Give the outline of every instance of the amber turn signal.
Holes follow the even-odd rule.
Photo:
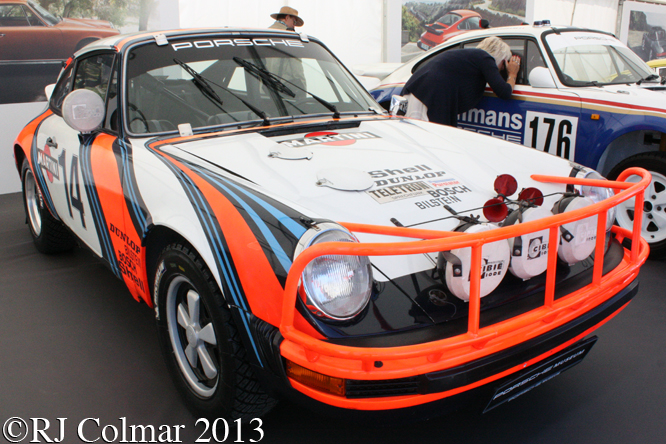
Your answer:
[[[286,366],[287,376],[305,385],[314,389],[330,393],[334,395],[343,396],[345,395],[345,380],[341,378],[336,378],[321,374],[305,368],[288,360],[287,359]]]

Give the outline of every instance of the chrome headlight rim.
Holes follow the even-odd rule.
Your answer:
[[[325,255],[311,261],[302,271],[298,290],[303,292],[306,298],[305,304],[316,317],[328,321],[348,321],[354,319],[365,310],[372,296],[373,281],[371,264],[368,256],[338,255]],[[317,259],[324,258],[337,258],[342,261],[346,258],[357,258],[360,265],[356,270],[359,271],[363,268],[367,268],[367,284],[363,292],[353,296],[360,297],[359,302],[354,310],[350,313],[346,315],[335,313],[325,307],[321,300],[316,297],[314,292],[311,287],[311,282],[307,281],[304,275],[315,266]],[[307,248],[317,243],[326,234],[334,232],[339,232],[348,239],[338,239],[336,242],[358,242],[358,240],[350,231],[338,224],[331,222],[322,222],[317,224],[305,232],[300,239],[295,249],[294,256],[294,260]],[[311,310],[313,306],[315,310]]]

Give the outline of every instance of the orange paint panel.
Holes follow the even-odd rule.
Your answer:
[[[225,198],[215,187],[178,161],[168,156],[162,154],[188,175],[203,194],[211,207],[216,219],[222,230],[233,260],[234,264],[245,264],[236,268],[242,287],[253,314],[263,320],[273,325],[278,326],[281,316],[281,299],[284,290],[277,279],[269,262],[262,249],[258,247],[259,243],[254,234],[242,216],[232,202]]]
[[[36,118],[23,128],[15,140],[15,145],[19,145],[22,149],[34,172],[36,167],[32,163],[32,157],[30,152],[34,135],[42,121],[53,114],[48,108],[44,113]],[[18,165],[16,166],[19,168],[22,166]]]
[[[125,201],[122,185],[122,181],[117,166],[116,158],[112,146],[117,137],[101,133],[95,140],[91,149],[91,164],[94,181],[107,225],[105,228],[109,233],[124,282],[136,300],[143,299],[151,308],[153,304],[148,288],[147,273],[145,263],[145,249],[141,244],[141,234],[136,232]]]

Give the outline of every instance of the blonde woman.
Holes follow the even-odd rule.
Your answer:
[[[457,115],[475,107],[483,96],[486,84],[489,84],[495,94],[502,99],[510,99],[520,67],[520,57],[511,54],[509,46],[496,36],[484,39],[476,48],[470,48],[446,51],[436,56],[409,79],[403,90],[403,95],[408,98],[407,116],[452,126],[457,126]],[[502,78],[500,71],[506,69],[508,76],[506,81]]]

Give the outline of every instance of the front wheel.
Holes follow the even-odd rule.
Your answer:
[[[666,153],[658,152],[650,152],[635,155],[624,160],[612,169],[607,178],[612,180],[616,179],[622,171],[630,167],[639,167],[648,170],[652,176],[650,184],[645,191],[643,208],[639,210],[643,212],[641,232],[642,237],[650,244],[650,258],[661,258],[666,256]],[[636,210],[634,200],[631,199],[617,206],[616,223],[623,228],[632,229],[634,217]],[[641,179],[637,176],[633,175],[628,177],[627,181],[636,183]]]
[[[201,417],[250,420],[268,412],[276,402],[262,390],[245,358],[246,353],[232,318],[215,281],[202,261],[190,247],[179,244],[172,244],[164,249],[159,259],[155,278],[156,310],[159,341],[168,367],[177,388],[194,414]]]

